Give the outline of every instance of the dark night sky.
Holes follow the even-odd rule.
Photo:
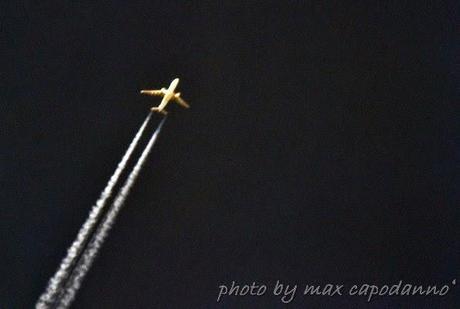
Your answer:
[[[175,107],[111,234],[75,301],[74,308],[263,308],[282,307],[276,296],[228,298],[216,304],[218,286],[235,280],[241,284],[264,283],[271,285],[278,279],[293,284],[360,283],[393,284],[401,279],[410,283],[443,286],[459,276],[459,159],[458,60],[458,6],[443,1],[427,2],[385,1],[352,5],[339,1],[284,5],[277,4],[241,5],[234,1],[173,4],[169,1],[102,1],[97,4],[79,4],[68,1],[18,1],[1,3],[1,160],[1,262],[0,308],[31,308],[61,260],[133,136],[155,100],[138,95],[139,89],[166,85],[175,77],[181,77],[180,90],[193,107],[185,112]],[[458,304],[458,285],[446,297],[378,297],[371,302],[374,307],[453,308]],[[298,297],[289,307],[367,308],[365,297]],[[156,115],[149,132],[161,118]]]

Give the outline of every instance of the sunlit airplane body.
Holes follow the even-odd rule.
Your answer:
[[[159,90],[141,90],[140,93],[143,94],[155,96],[163,96],[161,103],[156,107],[152,107],[151,110],[161,113],[165,115],[168,113],[165,108],[170,101],[173,100],[177,103],[185,108],[191,107],[180,97],[180,92],[174,93],[175,89],[179,82],[179,77],[173,80],[168,88],[162,88]]]

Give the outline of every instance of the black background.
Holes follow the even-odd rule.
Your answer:
[[[158,100],[138,95],[139,89],[167,86],[174,76],[182,78],[178,88],[193,107],[187,111],[171,106],[172,113],[111,234],[75,301],[74,308],[265,308],[282,306],[277,296],[227,298],[216,304],[218,286],[236,281],[241,284],[262,283],[272,286],[278,279],[291,284],[393,284],[402,279],[409,283],[442,286],[457,278],[459,265],[458,216],[459,155],[458,72],[458,7],[443,1],[385,1],[363,4],[342,1],[275,4],[224,2],[117,1],[79,4],[68,1],[2,1],[1,10],[1,238],[1,308],[30,308],[41,294],[144,117]],[[445,297],[377,297],[370,303],[376,307],[455,308],[458,286]],[[355,308],[367,305],[365,297],[304,297],[299,294],[289,307],[328,307]],[[150,132],[161,118],[155,115]]]

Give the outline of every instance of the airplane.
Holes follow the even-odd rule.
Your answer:
[[[161,103],[156,107],[152,107],[151,110],[167,115],[165,108],[170,101],[173,100],[180,105],[185,108],[190,108],[189,104],[180,97],[181,93],[179,92],[175,93],[174,91],[177,86],[179,82],[179,78],[175,78],[171,83],[168,88],[169,89],[163,88],[159,90],[141,90],[140,93],[143,94],[155,96],[163,96]]]

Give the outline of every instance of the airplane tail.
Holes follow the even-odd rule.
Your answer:
[[[169,114],[163,109],[161,110],[157,107],[153,107],[152,106],[151,111],[154,111],[160,113],[164,115],[165,115]]]

